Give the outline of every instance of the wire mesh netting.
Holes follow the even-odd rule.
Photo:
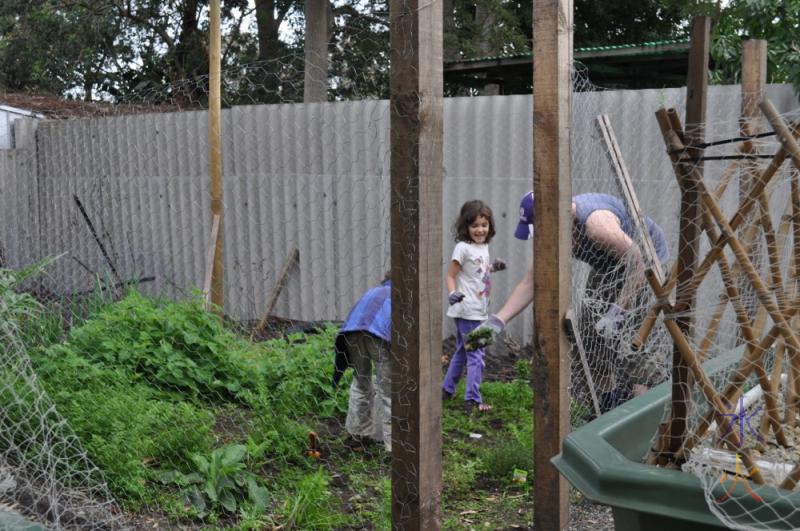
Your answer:
[[[14,511],[53,529],[178,528],[388,528],[391,511],[389,397],[388,360],[385,306],[391,289],[384,282],[390,265],[389,104],[380,78],[365,74],[365,66],[342,64],[331,81],[330,102],[302,103],[304,75],[302,59],[294,54],[273,63],[259,62],[223,70],[223,216],[217,228],[224,253],[224,305],[214,308],[207,301],[214,228],[208,182],[208,78],[203,76],[139,92],[113,104],[57,101],[35,107],[41,117],[14,123],[14,148],[3,152],[0,164],[0,231],[3,393],[0,498]],[[673,346],[665,321],[680,315],[678,309],[660,313],[646,340],[635,346],[643,322],[657,301],[644,278],[645,269],[660,265],[667,276],[677,257],[679,188],[652,112],[661,104],[682,106],[680,91],[609,92],[596,89],[578,72],[573,101],[573,187],[576,216],[572,295],[571,421],[575,427],[670,377]],[[491,515],[509,525],[530,526],[529,498],[533,475],[529,346],[531,320],[529,309],[486,354],[481,392],[494,410],[486,415],[464,412],[464,379],[443,409],[445,521],[455,529],[483,523],[467,500],[473,490],[512,499]],[[530,97],[451,98],[445,102],[443,227],[451,226],[463,202],[478,197],[493,208],[497,231],[490,256],[503,258],[509,267],[492,279],[491,312],[508,296],[530,260],[530,245],[514,239],[519,201],[532,185]],[[794,235],[783,208],[792,191],[788,166],[770,181],[760,219],[749,218],[740,227],[762,226],[747,237],[749,257],[772,286],[791,285]],[[697,333],[689,344],[704,360],[723,355],[748,342],[729,303],[721,310],[724,275],[713,267],[697,290],[696,330],[715,329],[709,340]],[[613,212],[633,245],[618,258],[592,242],[585,223],[596,208]],[[720,87],[720,121],[706,124],[706,138],[739,136],[737,87]],[[712,188],[753,171],[750,160],[704,162],[705,177]],[[794,382],[789,355],[776,346],[763,366],[774,382]],[[643,216],[631,209],[607,133],[612,130]],[[758,301],[742,280],[740,299],[747,315],[770,324]],[[711,494],[725,468],[704,462],[695,467]],[[442,343],[443,374],[454,351],[455,324],[446,318]],[[686,417],[695,432],[707,415],[703,396],[697,393]],[[744,523],[731,500],[711,506],[731,525]],[[347,327],[361,303],[373,305],[371,322]],[[735,208],[740,193],[732,185],[719,195],[724,208]],[[775,153],[774,137],[750,141],[757,153]],[[442,238],[445,271],[455,244],[446,233]],[[775,100],[795,102],[787,87],[772,87]],[[778,246],[779,267],[773,266],[773,238]],[[442,285],[442,315],[449,295]],[[603,130],[597,117],[609,115]]]

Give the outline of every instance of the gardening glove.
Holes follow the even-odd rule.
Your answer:
[[[448,301],[451,306],[463,300],[465,296],[464,294],[458,291],[454,291],[450,293],[448,297]]]
[[[498,258],[497,257],[492,264],[492,270],[495,272],[505,270],[507,266],[504,260]]]
[[[601,336],[607,338],[613,338],[617,337],[622,329],[625,320],[629,312],[623,308],[613,303],[611,303],[605,315],[599,319],[595,325],[595,331]]]
[[[467,351],[473,351],[491,345],[496,335],[503,331],[506,325],[500,318],[493,314],[489,318],[473,330],[467,336],[467,340],[465,347]]]

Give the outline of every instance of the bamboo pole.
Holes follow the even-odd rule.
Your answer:
[[[638,350],[645,343],[657,320],[660,309],[659,305],[655,305],[649,309],[637,335],[634,339],[632,343],[633,348]],[[714,193],[717,199],[721,198],[735,174],[738,167],[738,161],[734,161],[728,165]],[[668,277],[662,282],[662,286],[667,292],[671,292],[676,280],[680,264],[677,260],[673,265]]]
[[[209,112],[209,162],[211,206],[211,216],[219,216],[219,226],[214,255],[211,288],[211,302],[220,308],[224,307],[223,279],[224,275],[223,254],[224,229],[221,142],[221,129],[220,125],[221,105],[220,34],[220,0],[210,0],[209,7]]]
[[[718,225],[722,233],[713,250],[707,257],[714,256],[710,263],[716,262],[722,254],[722,250],[726,244],[731,248],[753,287],[759,300],[775,323],[779,325],[781,332],[791,346],[800,349],[800,341],[792,330],[755,269],[745,250],[734,233],[733,222],[728,222],[721,210],[718,203],[708,191],[702,179],[694,176],[692,185],[696,186],[705,205]],[[670,113],[662,109],[656,113],[670,151],[674,153],[683,152],[684,148],[672,125],[677,119],[674,113]],[[755,201],[755,196],[764,190],[754,190],[745,202],[751,206]],[[694,276],[692,284],[698,284]]]
[[[721,425],[725,417],[722,411],[726,408],[722,402],[719,395],[698,362],[695,355],[678,324],[673,319],[665,319],[665,325],[682,356],[684,361],[700,388],[706,399],[711,405],[718,424]],[[658,283],[654,272],[648,268],[645,275],[653,291],[658,298],[665,300],[667,295]],[[737,448],[741,443],[736,432],[730,431],[726,436],[727,440]]]
[[[768,166],[764,169],[751,192],[744,202],[740,204],[739,208],[729,223],[734,231],[742,223],[752,207],[756,196],[762,192],[785,161],[788,155],[787,150],[781,149],[770,162]],[[693,281],[699,285],[708,273],[724,247],[725,241],[719,240],[713,242],[710,250],[696,272]],[[656,303],[646,316],[638,336],[634,339],[633,346],[638,349],[645,343],[657,319],[658,314],[664,308]],[[676,263],[668,280],[662,287],[669,293],[674,289],[677,276],[677,263]],[[800,120],[791,125],[791,135],[795,137],[800,129]]]

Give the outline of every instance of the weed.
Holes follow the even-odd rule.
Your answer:
[[[247,448],[243,445],[229,445],[224,447],[215,449],[209,454],[192,454],[191,459],[194,464],[194,470],[186,475],[174,470],[162,472],[159,477],[163,482],[176,484],[184,488],[183,493],[199,517],[203,518],[215,511],[222,510],[228,513],[235,513],[243,506],[260,511],[267,508],[268,494],[267,489],[260,485],[256,476],[246,470]]]
[[[533,468],[533,451],[532,446],[529,446],[517,440],[503,442],[489,448],[483,458],[484,469],[487,476],[493,479],[506,483],[511,483],[513,478],[515,469],[525,470],[531,475]]]
[[[338,501],[331,493],[329,489],[329,475],[321,469],[302,477],[295,486],[294,491],[285,501],[279,510],[283,526],[287,529],[338,529],[348,524],[350,519],[336,508]]]
[[[527,358],[518,360],[515,364],[515,371],[518,379],[525,381],[530,381],[532,374],[532,361]]]
[[[61,347],[76,352],[97,363],[109,366],[125,368],[143,377],[151,384],[167,390],[178,390],[189,395],[207,400],[235,398],[242,389],[252,384],[243,366],[236,362],[237,350],[247,350],[247,344],[225,329],[219,317],[203,309],[203,301],[196,299],[179,302],[167,302],[151,300],[131,290],[124,299],[103,309],[92,319],[70,332],[68,342]]]
[[[467,458],[458,460],[448,460],[445,464],[443,475],[444,484],[449,494],[457,495],[466,493],[475,488],[475,481],[477,476],[484,467],[481,458]]]

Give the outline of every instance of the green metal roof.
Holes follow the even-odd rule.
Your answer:
[[[574,54],[576,58],[588,56],[605,55],[624,55],[629,52],[636,53],[656,53],[674,51],[688,49],[689,39],[682,39],[655,41],[651,41],[635,44],[625,44],[601,46],[581,47],[574,49]],[[463,59],[455,61],[448,61],[447,64],[460,63],[470,63],[486,61],[492,61],[522,59],[532,59],[532,52],[527,52],[522,54],[487,56],[477,58]],[[611,52],[610,54],[602,53],[604,52]]]

